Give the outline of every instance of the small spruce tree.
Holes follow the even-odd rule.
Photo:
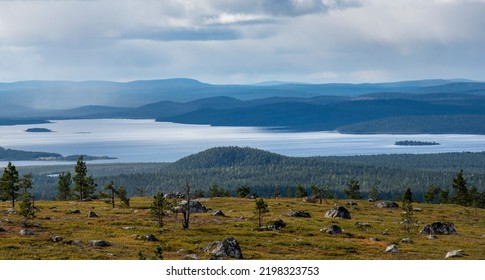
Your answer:
[[[27,192],[24,192],[20,204],[19,203],[20,209],[19,214],[24,217],[23,223],[26,227],[28,225],[28,221],[34,218],[35,218],[35,210],[33,206],[33,203],[31,199],[31,195]]]
[[[259,227],[262,227],[263,220],[263,216],[264,214],[269,212],[268,208],[268,204],[262,199],[264,198],[258,198],[260,199],[256,199],[255,214],[257,215],[258,219],[258,223]]]
[[[150,211],[151,217],[156,221],[160,228],[163,228],[164,224],[164,219],[165,213],[167,206],[167,202],[162,192],[157,192],[153,197],[152,206],[151,204]]]

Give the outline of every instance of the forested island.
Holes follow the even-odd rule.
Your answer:
[[[58,153],[43,152],[33,151],[25,151],[21,150],[7,149],[0,147],[0,161],[50,161],[48,160],[57,161],[76,161],[79,155],[74,155],[64,156]],[[105,156],[93,156],[87,155],[83,157],[87,160],[102,160],[115,159],[117,158]]]
[[[439,143],[432,141],[424,141],[408,140],[405,140],[401,141],[396,141],[394,145],[401,146],[425,146],[440,145]]]
[[[40,133],[46,133],[53,132],[52,130],[45,128],[29,128],[25,130],[25,132]]]

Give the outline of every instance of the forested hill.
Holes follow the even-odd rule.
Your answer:
[[[291,158],[281,155],[262,150],[247,147],[243,148],[232,146],[234,147],[219,147],[213,148],[188,156],[177,161],[171,165],[171,168],[178,169],[190,169],[213,168],[244,167],[249,166],[274,165],[284,164]]]
[[[253,148],[225,147],[217,147],[189,156],[173,163],[88,164],[89,173],[93,174],[100,189],[112,179],[117,186],[123,185],[130,195],[152,195],[157,191],[180,191],[188,180],[194,190],[201,190],[207,194],[210,187],[216,185],[234,194],[236,188],[242,185],[248,185],[252,191],[262,196],[272,196],[277,190],[284,194],[289,190],[293,193],[297,185],[302,184],[310,193],[310,188],[313,184],[327,188],[334,194],[341,197],[348,181],[353,178],[359,181],[364,194],[373,186],[377,187],[383,198],[392,198],[401,194],[409,186],[419,200],[431,184],[444,189],[451,189],[451,181],[459,170],[463,169],[469,186],[474,186],[483,191],[485,179],[485,153],[450,153],[417,155],[413,154],[365,156],[325,157],[288,157]],[[39,199],[52,199],[57,194],[57,179],[47,175],[69,171],[73,172],[74,164],[70,166],[18,167],[22,173],[33,172],[35,184],[34,191]]]

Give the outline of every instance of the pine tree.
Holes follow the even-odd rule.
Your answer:
[[[296,189],[296,193],[295,194],[296,198],[302,198],[306,196],[308,196],[308,194],[305,190],[302,184],[298,184]]]
[[[402,217],[402,222],[401,220],[402,228],[409,234],[414,225],[416,225],[416,221],[414,217],[412,203],[413,201],[411,189],[408,187],[404,193],[403,196],[402,203],[402,207],[403,211],[401,215]]]
[[[463,175],[463,170],[460,170],[453,179],[452,186],[453,191],[454,189],[454,195],[453,199],[456,204],[464,206],[468,206],[469,204],[469,199],[468,194],[467,183]]]
[[[72,181],[70,172],[64,173],[59,174],[58,181],[58,185],[57,198],[64,201],[69,199],[71,195],[71,187]]]
[[[75,174],[73,178],[74,186],[73,190],[76,192],[78,197],[81,201],[94,195],[95,191],[97,187],[92,176],[87,176],[87,168],[86,164],[83,160],[82,154],[78,159],[75,168]]]
[[[13,165],[10,161],[7,166],[4,170],[0,183],[1,183],[1,190],[2,188],[4,198],[10,200],[12,204],[12,208],[15,208],[15,199],[17,198],[19,189],[20,187],[19,183],[20,181],[18,172],[16,169],[15,165]]]
[[[360,189],[360,185],[358,181],[355,179],[353,178],[347,183],[347,187],[344,191],[344,192],[348,198],[353,199],[359,199],[361,198]]]
[[[120,186],[117,191],[117,195],[118,197],[121,201],[121,206],[124,207],[129,207],[130,205],[130,198],[127,197],[127,193],[124,187],[122,186]]]
[[[262,227],[262,223],[263,217],[264,214],[269,212],[268,208],[268,204],[261,198],[260,198],[256,200],[255,214],[257,215],[258,219],[258,223],[259,227]]]
[[[156,221],[160,228],[163,228],[164,224],[164,220],[165,213],[167,206],[167,202],[164,197],[164,194],[161,192],[157,192],[153,197],[153,201],[150,210],[151,217]]]
[[[411,203],[414,202],[413,197],[413,195],[411,189],[408,187],[404,193],[403,196],[402,200],[403,202],[407,202]]]

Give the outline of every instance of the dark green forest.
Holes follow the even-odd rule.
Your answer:
[[[244,185],[248,186],[251,192],[259,196],[270,197],[276,194],[293,197],[299,184],[311,195],[311,187],[316,186],[327,189],[332,196],[343,197],[346,185],[352,178],[359,182],[363,196],[366,197],[371,188],[377,188],[380,199],[394,199],[400,196],[407,187],[411,188],[416,200],[422,201],[425,192],[432,186],[451,191],[452,180],[459,170],[463,170],[469,187],[475,187],[480,191],[485,191],[485,152],[475,153],[468,152],[460,153],[425,154],[421,155],[409,154],[362,156],[298,157],[289,157],[253,148],[227,147],[217,147],[195,154],[171,163],[156,163],[88,164],[88,174],[93,175],[100,191],[111,179],[117,187],[122,186],[127,190],[129,196],[149,196],[157,192],[181,191],[187,180],[193,189],[208,196],[210,187],[216,187],[227,191],[231,195],[236,195],[236,189]],[[73,165],[54,166],[19,167],[20,174],[33,173],[34,183],[33,191],[38,199],[52,199],[57,195],[57,174],[68,171],[73,172]]]

